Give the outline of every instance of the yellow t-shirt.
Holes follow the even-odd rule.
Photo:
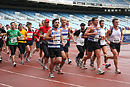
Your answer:
[[[20,34],[21,32],[21,37],[18,42],[19,43],[27,43],[27,41],[19,41],[21,40],[25,40],[26,37],[29,37],[27,31],[23,29],[20,31],[19,29]]]

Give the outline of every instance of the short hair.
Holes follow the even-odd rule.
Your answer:
[[[18,23],[20,24],[18,26],[22,25],[22,23]]]
[[[116,22],[114,21],[119,19],[116,18],[115,17],[112,21],[112,23]]]
[[[95,19],[99,19],[97,17],[93,17],[92,20],[93,21],[95,21]]]
[[[89,20],[88,23],[92,22],[92,20]]]
[[[12,25],[14,23],[15,25],[15,22],[12,22],[9,24]]]
[[[32,25],[32,23],[31,22],[27,22],[27,25]]]
[[[56,18],[52,20],[52,26],[56,20],[60,20],[57,18]]]
[[[100,25],[102,21],[103,23],[104,21],[104,20],[100,20],[99,23]]]

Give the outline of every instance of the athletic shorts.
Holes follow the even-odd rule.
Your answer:
[[[115,43],[111,42],[110,45],[110,46],[112,49],[116,49],[118,51],[116,52],[120,52],[120,43]]]
[[[29,41],[27,41],[27,45],[33,45],[33,40]]]
[[[94,51],[95,50],[100,49],[100,46],[98,42],[93,42],[88,40],[88,46],[87,51],[90,52]]]
[[[0,40],[0,48],[3,47],[4,41],[2,40]]]
[[[69,43],[67,42],[65,46],[63,48],[63,45],[60,46],[61,51],[68,52]]]
[[[68,45],[69,48],[70,46],[70,41],[71,40],[67,41]]]
[[[59,48],[48,48],[49,52],[50,58],[61,57],[61,49]]]
[[[44,57],[49,58],[49,54],[48,47],[48,42],[47,41],[43,41],[41,42],[40,43],[40,50],[43,50],[44,54]]]
[[[18,47],[20,51],[20,54],[24,54],[25,52],[26,43],[18,43]]]
[[[40,42],[36,42],[36,48],[40,48]]]
[[[100,48],[104,48],[102,47],[106,46],[106,43],[105,45],[100,45]]]
[[[17,46],[18,45],[9,45],[9,47],[11,51],[11,55],[15,55],[16,50]]]

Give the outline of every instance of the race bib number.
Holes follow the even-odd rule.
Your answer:
[[[66,45],[68,37],[69,36],[64,36],[63,39],[63,41]]]
[[[25,39],[24,38],[24,35],[21,35],[20,41],[21,40]]]
[[[11,39],[11,43],[16,43],[17,41],[17,37],[12,37]]]
[[[33,37],[33,33],[28,33],[30,39],[31,38]]]
[[[55,37],[57,38],[53,39],[54,44],[60,44],[60,37]]]
[[[99,38],[99,35],[96,35],[94,39],[94,41],[98,42]]]
[[[113,43],[119,43],[120,42],[120,38],[117,37],[113,39]]]

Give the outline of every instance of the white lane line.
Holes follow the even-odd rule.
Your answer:
[[[21,76],[29,77],[35,79],[45,80],[48,81],[57,83],[61,84],[68,85],[76,87],[86,87],[84,86],[78,85],[70,83],[63,82],[54,80],[48,79],[43,78],[30,75],[28,75],[20,73],[13,72],[8,70],[2,69],[0,69],[0,71],[7,72],[8,73],[15,74]]]
[[[7,87],[14,87],[3,83],[0,83],[0,85]]]
[[[94,79],[105,80],[107,81],[120,83],[125,84],[130,84],[130,82],[126,82],[125,80],[125,82],[123,81],[115,80],[103,78],[91,76],[84,75],[72,73],[68,72],[63,72],[66,74],[77,76],[81,77],[85,77]],[[32,67],[30,68],[40,69],[41,71],[41,68],[28,65],[24,65],[22,66]],[[17,64],[20,65],[22,64]]]

